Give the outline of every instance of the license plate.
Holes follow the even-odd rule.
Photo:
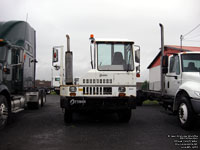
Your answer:
[[[70,101],[70,105],[81,104],[86,104],[86,100],[79,100],[71,99]]]

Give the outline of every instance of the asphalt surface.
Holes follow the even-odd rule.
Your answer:
[[[119,123],[116,114],[74,114],[74,122],[66,125],[63,120],[63,113],[59,106],[59,96],[53,95],[47,97],[47,102],[43,108],[39,110],[26,110],[15,115],[14,116],[13,122],[0,132],[0,150],[74,150],[116,150],[166,150],[189,149],[197,149],[198,145],[200,150],[200,118],[192,131],[185,131],[178,126],[176,116],[171,115],[158,105],[146,105],[141,107],[137,107],[137,109],[132,111],[132,117],[129,123]],[[190,147],[186,147],[187,143]]]

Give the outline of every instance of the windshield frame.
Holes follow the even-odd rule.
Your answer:
[[[199,55],[199,58],[200,58],[200,53],[187,53],[187,54],[183,54],[181,55],[181,69],[182,69],[182,72],[200,72],[200,67],[198,68],[196,66],[197,70],[196,71],[185,71],[186,67],[184,67],[184,61],[183,58],[185,55]],[[200,59],[199,59],[199,64],[200,64]],[[194,60],[194,59],[191,59],[191,60]],[[200,65],[199,65],[200,66]]]
[[[112,42],[108,41],[110,42],[97,42],[96,45],[96,67],[98,71],[123,71],[121,72],[134,71],[135,69],[134,57],[133,48],[133,43],[131,42]],[[125,47],[126,45],[130,45],[131,57],[131,59],[129,59],[129,56],[124,56],[127,55],[128,55],[128,51],[127,50],[126,54],[123,55],[126,66],[126,67],[122,69],[124,70],[118,69],[99,69],[99,49],[98,45],[101,44],[109,44],[111,45],[111,60],[113,56],[112,55],[113,53],[114,55],[114,46],[117,45],[122,45],[124,46],[124,50],[125,52]],[[130,64],[132,63],[132,65],[130,68]],[[112,62],[111,65],[109,66],[112,66]],[[128,69],[126,68],[127,66],[128,68]],[[126,59],[124,58],[127,57]]]

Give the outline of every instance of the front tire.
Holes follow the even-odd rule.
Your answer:
[[[131,109],[126,109],[128,110],[122,110],[119,112],[118,113],[118,117],[120,122],[125,122],[123,123],[128,122],[130,121],[131,115],[132,114]]]
[[[190,103],[188,98],[186,96],[182,96],[181,99],[178,109],[178,117],[179,123],[182,128],[187,130],[192,128],[192,127],[194,124],[195,118],[195,114],[192,107],[191,103]]]
[[[43,107],[46,102],[46,92],[44,91],[43,90],[42,94],[41,107]]]
[[[5,96],[4,95],[0,95],[0,129],[2,129],[6,126],[8,122],[9,114],[10,114],[9,111],[7,100]]]
[[[64,122],[67,123],[71,123],[72,121],[72,112],[69,110],[65,109],[64,116]]]

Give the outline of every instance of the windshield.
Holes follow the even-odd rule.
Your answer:
[[[200,70],[200,54],[183,54],[182,57],[182,68],[183,72],[199,72]]]
[[[107,71],[111,71],[109,70],[116,71],[131,71],[134,69],[133,58],[132,44],[130,43],[121,44],[111,43],[99,43],[97,44],[98,54],[98,70]]]
[[[6,48],[7,47],[3,46],[1,47],[0,48],[0,62],[4,61],[6,56]]]

